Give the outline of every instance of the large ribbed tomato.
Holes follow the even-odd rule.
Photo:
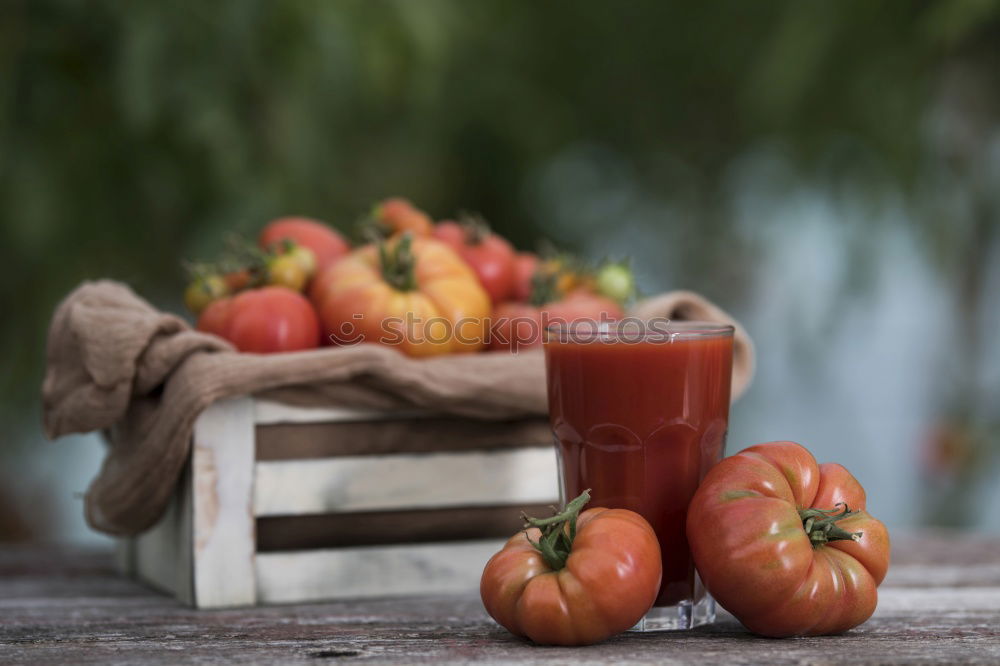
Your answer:
[[[793,442],[783,441],[754,445],[722,461],[710,470],[693,498],[688,511],[687,533],[693,557],[701,578],[715,599],[753,632],[772,637],[841,633],[867,620],[877,607],[877,588],[888,570],[890,555],[889,535],[883,524],[865,512],[866,494],[856,479],[841,465],[830,463],[819,465],[807,449]]]
[[[592,508],[579,514],[581,508],[590,498],[586,492],[567,505],[562,513],[547,519],[527,519],[533,527],[514,536],[489,560],[482,575],[480,593],[486,610],[497,622],[514,634],[541,644],[584,645],[599,642],[630,628],[650,609],[659,590],[662,571],[659,545],[652,526],[638,513],[623,509]]]
[[[334,344],[373,342],[394,346],[413,357],[477,350],[483,347],[490,306],[489,298],[472,271],[450,248],[435,240],[414,237],[406,233],[377,244],[369,245],[359,249],[317,275],[310,290],[310,296],[318,312],[325,333]]]

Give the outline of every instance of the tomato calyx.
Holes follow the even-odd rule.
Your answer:
[[[803,527],[813,546],[818,547],[831,541],[844,540],[860,541],[863,532],[848,532],[835,524],[839,521],[858,514],[860,511],[850,511],[846,503],[841,502],[836,504],[833,509],[799,509],[799,515],[803,522]],[[840,511],[838,507],[844,507]]]
[[[550,271],[543,269],[538,269],[532,277],[531,283],[532,287],[529,303],[537,308],[560,299],[561,294],[559,288],[560,273]]]
[[[398,237],[398,241],[390,246],[390,241],[380,241],[377,245],[382,274],[386,282],[398,290],[406,292],[415,290],[417,286],[415,275],[416,259],[412,249],[413,233],[407,232]]]
[[[462,212],[459,217],[458,222],[465,232],[466,236],[466,244],[476,246],[481,244],[490,236],[492,232],[489,224],[485,218],[478,214],[474,213]]]
[[[522,517],[525,521],[525,529],[535,527],[541,530],[541,535],[537,542],[527,539],[540,553],[548,566],[554,571],[558,571],[564,568],[567,559],[572,550],[572,545],[576,535],[576,525],[579,514],[590,498],[589,488],[579,496],[565,505],[562,511],[550,517],[541,519],[530,517],[522,512]]]
[[[380,242],[392,237],[394,230],[392,226],[381,219],[381,206],[376,205],[370,214],[357,222],[355,228],[354,237],[361,242]]]

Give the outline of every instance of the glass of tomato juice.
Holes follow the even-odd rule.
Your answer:
[[[733,326],[698,322],[644,322],[628,319],[615,323],[579,322],[546,326],[544,343],[549,407],[561,472],[560,489],[564,503],[590,488],[592,499],[588,506],[631,509],[642,515],[652,526],[660,543],[663,571],[661,587],[653,608],[635,628],[639,630],[686,629],[715,620],[715,604],[697,578],[686,536],[686,514],[689,503],[704,474],[723,456],[728,423],[734,331]]]

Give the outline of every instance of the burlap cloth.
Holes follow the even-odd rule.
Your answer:
[[[47,346],[47,368],[42,390],[44,429],[50,439],[71,433],[104,430],[110,444],[106,459],[85,496],[86,519],[93,528],[114,535],[133,535],[153,525],[166,506],[189,453],[193,423],[200,412],[212,402],[231,396],[251,394],[297,405],[321,404],[394,410],[426,410],[441,414],[497,421],[543,416],[547,413],[543,358],[539,350],[515,354],[496,352],[422,359],[411,359],[391,348],[368,344],[271,355],[241,354],[221,338],[194,331],[183,318],[157,310],[122,284],[109,281],[84,282],[57,307],[50,327]],[[663,316],[678,320],[720,321],[736,324],[733,396],[739,396],[749,383],[753,369],[753,345],[744,330],[723,311],[692,292],[671,292],[641,303],[632,313],[645,318]]]

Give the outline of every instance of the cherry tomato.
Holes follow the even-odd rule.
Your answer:
[[[888,570],[891,546],[885,526],[865,511],[866,495],[860,484],[844,467],[831,463],[819,465],[807,449],[793,442],[782,441],[755,445],[721,461],[709,471],[693,498],[688,511],[687,533],[694,561],[706,587],[718,602],[754,633],[772,637],[841,633],[869,619],[877,605],[877,588]]]
[[[497,622],[514,634],[541,644],[566,645],[584,645],[599,642],[632,627],[652,606],[659,588],[662,570],[658,540],[649,523],[638,514],[624,509],[592,508],[575,517],[589,497],[587,492],[569,504],[554,523],[546,525],[535,519],[529,519],[533,527],[510,538],[502,549],[489,560],[482,575],[480,593],[486,610]]]
[[[253,275],[250,269],[241,269],[226,273],[223,277],[230,293],[235,293],[249,287],[253,279]]]
[[[264,353],[302,350],[317,347],[319,340],[319,325],[317,316],[308,300],[298,292],[284,287],[271,286],[242,292],[236,296],[219,300],[210,305],[199,318],[198,329],[227,339],[242,352]]]
[[[282,286],[297,291],[302,291],[309,277],[300,258],[289,254],[281,254],[269,260],[267,265],[268,285]]]
[[[636,293],[636,287],[634,275],[627,262],[610,262],[602,265],[598,270],[594,279],[596,292],[620,303],[632,300]]]
[[[596,291],[593,276],[590,270],[580,259],[566,253],[562,253],[546,259],[541,263],[538,271],[544,281],[552,283],[548,288],[558,294],[566,294],[579,289],[588,289],[592,291]]]
[[[295,244],[285,254],[294,258],[299,264],[305,272],[307,279],[315,275],[317,268],[317,260],[314,252],[303,245]]]
[[[351,250],[346,240],[335,230],[323,223],[313,219],[298,217],[287,217],[272,221],[261,232],[257,243],[262,249],[271,251],[284,240],[290,240],[311,250],[315,258],[317,270],[324,268],[344,256]]]
[[[440,222],[434,229],[434,237],[452,247],[473,270],[494,304],[509,299],[515,285],[515,260],[513,248],[506,240],[489,230],[481,220],[475,220],[462,224],[451,221]]]
[[[193,314],[199,314],[211,303],[229,294],[230,290],[225,279],[221,276],[215,275],[197,277],[189,284],[184,293],[184,304]]]

